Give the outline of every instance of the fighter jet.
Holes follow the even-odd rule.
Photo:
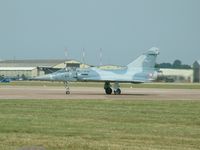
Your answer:
[[[54,73],[42,76],[36,77],[35,80],[56,81],[61,81],[65,83],[66,90],[66,94],[70,94],[69,85],[68,87],[68,82],[104,82],[104,89],[106,94],[112,94],[113,91],[115,95],[117,95],[121,94],[121,90],[119,84],[120,83],[140,83],[151,82],[156,79],[158,74],[155,68],[156,59],[158,54],[159,54],[159,49],[154,47],[145,52],[135,60],[122,69],[114,70],[104,70],[100,69],[97,67],[93,67],[82,69],[70,70],[66,68],[58,71]],[[113,83],[113,86],[110,84]]]

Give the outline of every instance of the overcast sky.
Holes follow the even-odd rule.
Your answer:
[[[152,47],[158,47],[161,52],[157,62],[172,62],[176,59],[180,59],[184,63],[192,64],[196,60],[200,60],[200,0],[0,0],[0,59],[31,59],[46,58],[65,59],[64,49],[67,48],[69,57],[74,59],[81,60],[82,47],[86,53],[85,61],[89,64],[99,65],[99,49],[102,48],[103,56],[103,64],[110,64],[125,65],[130,62],[143,52]]]

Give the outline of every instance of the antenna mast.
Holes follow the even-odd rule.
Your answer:
[[[68,59],[68,49],[66,48],[64,49],[65,57],[65,62],[64,62],[66,69],[67,67],[67,63],[66,62]]]
[[[68,60],[68,49],[66,47],[64,51],[65,51],[65,59]]]
[[[85,64],[85,49],[83,47],[82,52],[82,63]]]
[[[99,59],[100,63],[99,61],[99,64],[101,67],[103,65],[102,61],[103,53],[102,52],[102,48],[100,48]]]

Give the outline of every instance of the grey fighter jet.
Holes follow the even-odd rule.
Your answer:
[[[66,94],[70,94],[69,88],[68,86],[68,82],[77,82],[75,81],[82,82],[105,82],[104,87],[106,95],[107,94],[112,94],[113,90],[115,95],[121,94],[121,90],[119,84],[120,83],[141,83],[150,82],[156,79],[157,77],[157,72],[155,68],[156,58],[159,53],[159,49],[154,47],[145,52],[135,60],[122,69],[114,70],[103,70],[96,67],[92,67],[83,69],[69,70],[66,68],[58,71],[54,73],[42,76],[36,77],[35,80],[56,81],[61,81],[65,83],[66,89]],[[112,87],[111,83],[115,83]]]

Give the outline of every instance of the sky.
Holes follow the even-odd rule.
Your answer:
[[[64,59],[68,58],[73,59],[82,60],[82,51],[83,47],[85,51],[85,62],[89,64],[96,65],[100,64],[100,49],[102,49],[102,64],[108,64],[125,65],[129,63],[142,53],[153,47],[157,47],[161,50],[158,59],[158,63],[165,62],[172,62],[176,59],[180,59],[185,64],[191,64],[196,60],[200,60],[200,0],[0,0],[0,60],[11,59]],[[66,48],[68,56],[65,55]]]

